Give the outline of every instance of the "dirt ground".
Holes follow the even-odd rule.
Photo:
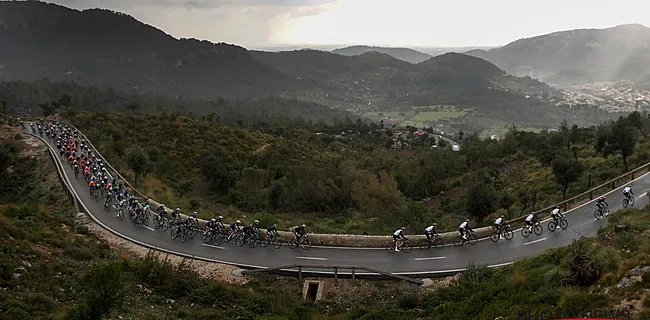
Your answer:
[[[87,227],[92,232],[108,243],[112,249],[124,256],[131,257],[145,257],[150,249],[140,246],[115,235],[109,231],[96,224],[84,214],[82,217],[77,219],[77,222]],[[248,281],[246,277],[233,276],[233,272],[239,268],[233,266],[197,260],[192,260],[188,266],[204,278],[213,280],[217,282],[233,284],[243,284]],[[184,260],[188,259],[170,254],[165,256],[169,262],[175,265],[179,264]]]

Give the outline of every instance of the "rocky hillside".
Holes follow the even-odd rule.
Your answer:
[[[397,59],[415,64],[425,61],[433,57],[431,55],[408,48],[376,47],[378,46],[363,46],[350,46],[333,50],[332,53],[348,56],[352,56],[359,55],[369,52],[376,52],[388,54]]]
[[[483,50],[473,50],[466,53],[490,61],[511,74],[518,75],[528,75],[552,83],[578,83],[594,81],[605,81],[626,79],[641,82],[650,81],[650,28],[637,24],[630,24],[604,29],[582,29],[558,32],[535,37],[517,40],[505,46],[487,51]]]

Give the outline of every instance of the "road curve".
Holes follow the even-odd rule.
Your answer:
[[[34,135],[42,140],[54,152],[56,161],[63,167],[67,180],[82,207],[98,224],[119,236],[136,243],[153,249],[202,260],[234,265],[246,268],[265,268],[299,264],[317,265],[363,266],[401,275],[424,277],[444,276],[462,271],[471,263],[496,267],[509,264],[520,258],[539,254],[547,249],[569,245],[575,238],[595,236],[599,228],[605,224],[606,219],[594,220],[593,212],[596,204],[592,201],[568,211],[567,216],[569,227],[565,230],[559,229],[552,233],[547,230],[547,222],[543,222],[544,232],[538,236],[534,234],[524,239],[518,230],[511,241],[502,240],[496,243],[484,240],[473,246],[468,245],[460,247],[447,246],[441,249],[433,249],[425,250],[415,249],[410,253],[389,254],[384,250],[369,248],[329,248],[314,247],[310,250],[290,249],[285,245],[278,250],[271,247],[261,248],[238,247],[233,243],[224,243],[219,246],[204,245],[198,236],[183,243],[170,238],[169,232],[131,226],[129,219],[121,220],[116,219],[114,210],[109,213],[103,210],[101,201],[97,202],[90,196],[86,182],[82,177],[75,179],[73,170],[59,157],[55,146],[47,139]],[[644,207],[649,203],[645,191],[650,189],[650,172],[631,182],[633,189],[637,191],[635,207]],[[607,194],[606,197],[612,211],[622,208],[622,186]],[[306,269],[302,272],[326,275],[331,275],[332,271],[320,269]],[[356,272],[360,277],[364,273]]]

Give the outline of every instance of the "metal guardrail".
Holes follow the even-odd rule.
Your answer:
[[[537,215],[545,212],[550,214],[551,210],[558,206],[563,208],[564,213],[565,212],[571,209],[572,205],[581,206],[585,200],[590,201],[594,199],[594,193],[601,189],[606,188],[610,191],[616,189],[617,183],[622,182],[624,183],[635,179],[635,177],[639,177],[644,173],[650,172],[650,163],[647,163],[639,167],[621,175],[604,183],[575,196],[537,211],[531,212]],[[525,215],[506,222],[510,224],[520,222],[522,222],[526,217]]]
[[[347,273],[340,273],[339,270],[343,269],[347,269],[351,270],[350,275],[353,285],[356,285],[357,274],[355,270],[362,270],[388,278],[396,279],[405,281],[420,285],[424,284],[422,280],[412,278],[383,271],[371,268],[360,266],[329,265],[328,265],[308,265],[296,264],[290,265],[268,268],[242,271],[242,275],[248,275],[260,273],[279,273],[293,269],[298,269],[298,278],[301,283],[305,274],[310,272],[302,270],[305,269],[333,269],[335,284],[338,284],[339,275],[347,275]]]
[[[537,215],[547,212],[550,216],[550,211],[557,206],[563,207],[565,212],[571,209],[571,204],[581,204],[580,200],[584,198],[588,195],[591,201],[599,189],[610,186],[612,191],[615,189],[616,183],[623,179],[627,182],[641,176],[641,172],[646,171],[650,172],[650,162],[606,182],[600,185],[590,189],[580,194],[547,207],[533,212]],[[146,195],[139,191],[134,187],[113,167],[109,163],[101,154],[97,149],[90,141],[80,130],[70,123],[66,121],[59,121],[74,129],[82,136],[95,153],[104,163],[110,169],[132,190],[142,198],[149,199]],[[520,223],[525,220],[526,215],[505,222],[511,224]],[[452,230],[451,232],[441,233],[442,236],[452,239],[458,234]],[[490,226],[482,228],[478,228],[474,230],[476,231],[483,228],[487,233],[488,238]],[[158,202],[153,201],[151,208],[157,209]],[[323,236],[339,236],[336,234],[323,234]],[[207,221],[199,219],[200,226]],[[318,234],[312,234],[312,237],[319,236]],[[349,237],[354,235],[339,235]],[[168,207],[166,211],[171,212]]]

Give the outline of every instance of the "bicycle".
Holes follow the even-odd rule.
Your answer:
[[[219,245],[222,241],[224,237],[224,235],[218,230],[210,229],[205,230],[201,235],[201,239],[202,239],[204,243],[209,244],[211,243],[215,245]]]
[[[239,247],[241,247],[248,242],[248,240],[252,237],[248,234],[242,233],[242,234],[238,236],[235,240],[236,245]]]
[[[294,249],[298,247],[300,247],[305,250],[309,250],[310,249],[312,245],[306,234],[301,237],[299,242],[297,244],[295,238],[292,238],[288,243],[289,248]]]
[[[258,243],[262,246],[262,238],[260,233],[259,232],[255,232],[251,235],[250,235],[248,241],[247,239],[247,244],[250,248],[254,248],[256,247]]]
[[[595,219],[598,220],[608,215],[609,215],[610,212],[607,206],[605,207],[599,207],[595,210],[594,215]]]
[[[426,238],[421,240],[419,244],[420,249],[428,249],[432,247],[432,246],[439,249],[440,248],[444,247],[445,243],[441,236],[437,233],[433,235],[432,239],[430,238]]]
[[[507,240],[512,240],[514,236],[514,232],[510,229],[510,225],[506,225],[502,227],[502,230],[495,230],[491,233],[490,237],[491,241],[496,242],[498,242],[502,237],[506,239]]]
[[[471,245],[475,245],[478,241],[478,237],[474,234],[474,230],[468,230],[466,234],[467,234],[467,239],[464,238],[460,236],[460,235],[455,238],[453,244],[458,247],[459,246],[466,244],[464,243],[468,243]]]
[[[412,247],[408,239],[402,239],[400,242],[399,246],[397,246],[397,248],[405,253],[409,253],[412,251]],[[386,245],[386,250],[391,254],[395,252],[396,244],[395,242],[391,242]]]
[[[532,233],[536,235],[541,235],[543,231],[543,227],[541,225],[538,221],[535,221],[532,228],[532,232],[531,232],[531,228],[530,226],[526,226],[521,229],[521,235],[525,238],[527,238]]]
[[[119,207],[116,207],[116,218],[121,219],[119,220],[124,220],[124,216],[123,208],[121,206],[117,206]]]
[[[104,209],[108,212],[110,212],[110,209],[112,200],[110,198],[106,198],[108,199],[105,199],[104,205]]]
[[[622,204],[624,208],[627,208],[629,204],[630,205],[634,205],[635,200],[633,195],[628,195],[622,200]]]
[[[135,217],[132,220],[132,224],[133,226],[138,225],[139,228],[143,228],[146,224],[147,227],[149,223],[149,218],[147,214],[143,211],[144,212],[137,213]]]
[[[568,225],[568,223],[563,214],[558,218],[559,217],[554,217],[552,218],[554,219],[549,222],[547,227],[550,232],[554,232],[558,226],[563,230],[567,229]]]
[[[242,232],[240,229],[236,229],[234,232],[232,230],[230,233],[227,237],[224,238],[224,241],[227,242],[228,242],[234,239],[236,240],[237,239],[241,236],[242,236]]]
[[[270,243],[275,249],[279,249],[281,247],[282,243],[281,243],[279,238],[272,234],[268,234],[267,232],[267,235],[266,239],[263,239],[260,244],[263,247],[265,247],[269,245]]]
[[[176,225],[176,224],[170,228],[173,228],[170,232],[170,237],[171,235],[172,240],[179,238],[181,242],[185,242],[187,239],[187,234],[182,225]]]
[[[165,232],[169,227],[169,219],[168,221],[167,217],[162,217],[158,214],[154,214],[152,220],[153,218],[153,225],[155,229],[163,228],[163,232]]]
[[[97,189],[93,189],[91,192],[93,196],[96,201],[97,203],[99,198]]]

